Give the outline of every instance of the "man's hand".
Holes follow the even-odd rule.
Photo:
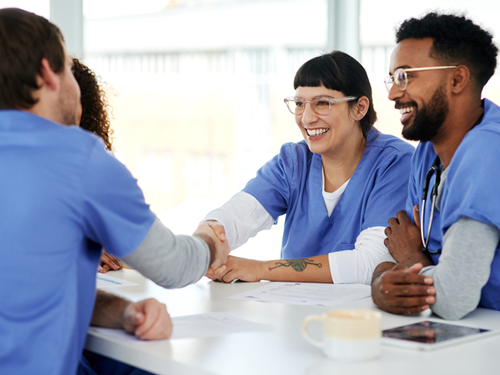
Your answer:
[[[123,268],[122,264],[121,263],[117,258],[112,255],[107,253],[106,253],[104,249],[102,252],[100,264],[98,267],[98,272],[103,273],[105,273],[112,269],[113,270],[119,270]]]
[[[436,291],[433,285],[433,279],[427,276],[418,274],[423,267],[419,262],[407,269],[401,265],[394,265],[394,263],[385,262],[378,265],[374,272],[374,276],[372,282],[372,297],[373,301],[377,306],[386,311],[397,314],[414,314],[419,313],[429,308],[436,300]]]
[[[215,281],[231,282],[237,279],[244,281],[252,282],[261,281],[261,272],[264,262],[255,260],[231,256],[228,256],[225,266],[221,269],[217,269],[215,270],[209,269],[206,276]]]
[[[391,218],[388,222],[389,226],[384,230],[387,237],[384,242],[390,253],[399,264],[405,267],[409,267],[417,263],[421,263],[425,267],[433,264],[430,260],[422,251],[423,246],[420,234],[418,212],[418,206],[414,206],[414,219],[417,225],[413,224],[406,214],[404,210],[398,211],[395,218]]]
[[[194,235],[203,239],[209,247],[211,255],[210,264],[210,268],[216,269],[222,266],[226,261],[227,257],[231,250],[228,243],[223,226],[219,223],[215,221],[205,221],[201,222]]]
[[[124,329],[132,333],[142,340],[153,340],[168,339],[172,333],[172,322],[165,305],[154,299],[147,299],[138,302],[129,304],[123,313],[123,325]]]

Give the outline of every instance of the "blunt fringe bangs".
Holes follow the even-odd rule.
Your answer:
[[[360,120],[360,126],[364,137],[366,138],[368,132],[376,121],[377,117],[373,104],[372,91],[371,86],[366,71],[358,61],[346,53],[339,51],[334,51],[314,58],[308,61],[301,66],[297,72],[294,79],[294,89],[301,87],[318,87],[322,85],[326,88],[342,92],[346,96],[354,96],[358,98],[365,96],[369,99],[369,108],[364,118]],[[355,101],[349,103],[350,107],[357,105]]]

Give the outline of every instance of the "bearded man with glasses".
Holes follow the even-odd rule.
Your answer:
[[[372,299],[380,308],[393,313],[409,314],[418,313],[429,308],[444,319],[459,319],[478,307],[500,310],[500,254],[499,250],[500,228],[500,178],[495,175],[500,166],[500,108],[489,100],[481,98],[481,90],[495,71],[497,50],[489,33],[462,16],[430,13],[420,19],[411,19],[403,22],[396,34],[398,44],[391,57],[390,72],[385,81],[389,96],[401,113],[402,133],[405,138],[420,141],[413,158],[406,211],[399,211],[396,218],[389,219],[385,243],[392,256],[382,258],[374,273],[372,283]]]

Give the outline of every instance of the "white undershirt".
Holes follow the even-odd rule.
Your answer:
[[[383,242],[386,237],[384,233],[385,226],[366,228],[358,236],[353,250],[347,250],[328,253],[331,275],[334,283],[342,284],[353,283],[370,284],[373,272],[380,258],[389,253]],[[256,198],[246,192],[239,192],[221,207],[209,213],[204,220],[215,220],[224,226],[230,248],[234,250],[245,243],[248,239],[255,236],[259,231],[271,228],[274,220]],[[328,193],[323,190],[325,205],[330,216],[341,197],[349,181],[348,181],[333,193]]]

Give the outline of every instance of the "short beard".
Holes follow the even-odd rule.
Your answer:
[[[448,101],[445,95],[444,85],[441,85],[434,93],[428,104],[418,110],[412,125],[408,127],[403,127],[402,135],[405,139],[424,142],[431,141],[436,137],[446,118],[449,111],[449,106]]]

